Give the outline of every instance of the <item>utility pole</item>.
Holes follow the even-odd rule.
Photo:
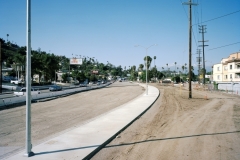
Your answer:
[[[203,43],[201,44],[203,45],[199,45],[199,47],[202,47],[203,51],[203,83],[205,86],[205,75],[206,71],[205,66],[205,56],[204,47],[209,45],[205,45],[204,42],[209,42],[207,41],[209,40],[205,41],[204,38],[204,33],[206,33],[206,27],[205,26],[207,25],[199,25],[199,31],[200,29],[199,33],[202,33],[202,41],[198,41]]]
[[[201,51],[201,49],[197,49],[197,53],[198,55],[197,59],[198,67],[198,81],[200,84],[200,76],[201,64],[200,64],[202,59],[201,58],[203,57],[200,57]]]
[[[191,65],[192,57],[192,5],[197,5],[196,3],[192,3],[191,0],[188,1],[190,2],[186,2],[182,3],[185,5],[189,5],[189,98],[192,98],[192,88],[191,84],[192,78],[192,68],[191,70],[192,63]]]

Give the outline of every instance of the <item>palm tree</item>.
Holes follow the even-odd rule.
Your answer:
[[[139,70],[142,71],[144,67],[144,65],[143,64],[139,64]]]
[[[166,65],[168,69],[168,62]]]
[[[147,63],[147,68],[148,70],[151,64],[152,60],[153,59],[149,56],[145,56],[147,57],[144,57],[144,61],[146,62],[145,66]]]
[[[187,64],[185,62],[185,73],[186,75],[187,66],[186,68]]]
[[[7,33],[7,43],[8,41],[9,33],[8,35]]]
[[[194,71],[194,67],[192,65],[191,67],[191,71]]]
[[[156,68],[155,62],[156,56],[154,56],[154,67]]]
[[[175,77],[176,75],[176,66],[177,62],[173,63],[175,64]]]

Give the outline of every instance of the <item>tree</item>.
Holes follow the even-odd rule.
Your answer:
[[[139,64],[139,71],[143,71],[144,65],[143,64]]]
[[[66,74],[62,74],[62,76],[63,82],[67,82],[68,75]]]
[[[148,70],[151,64],[152,60],[152,58],[150,56],[146,56],[144,57],[145,65],[147,64],[147,68]]]
[[[135,81],[136,81],[137,77],[136,66],[135,65],[131,67],[131,69],[130,80]]]
[[[173,63],[175,64],[175,77],[176,75],[176,66],[177,62]]]
[[[150,78],[154,78],[154,80],[156,80],[157,72],[158,72],[156,67],[153,67],[150,71]]]
[[[184,71],[185,68],[183,64],[182,69],[184,73]]]
[[[168,63],[166,65],[168,70]]]
[[[154,67],[156,68],[155,62],[156,56],[154,56]]]

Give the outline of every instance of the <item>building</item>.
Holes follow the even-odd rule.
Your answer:
[[[213,67],[213,81],[218,82],[216,83],[223,82],[240,82],[240,52],[238,52],[236,53],[230,54],[228,58],[223,58],[219,64],[215,64]]]

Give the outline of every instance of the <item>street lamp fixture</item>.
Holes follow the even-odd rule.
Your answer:
[[[157,44],[153,44],[153,45],[148,46],[150,47],[146,47],[139,45],[135,45],[135,47],[141,47],[145,49],[146,51],[146,95],[148,95],[148,84],[147,81],[148,83],[147,74],[148,67],[147,64],[148,61],[147,54],[148,56],[147,52],[149,48],[153,46],[157,46]]]

